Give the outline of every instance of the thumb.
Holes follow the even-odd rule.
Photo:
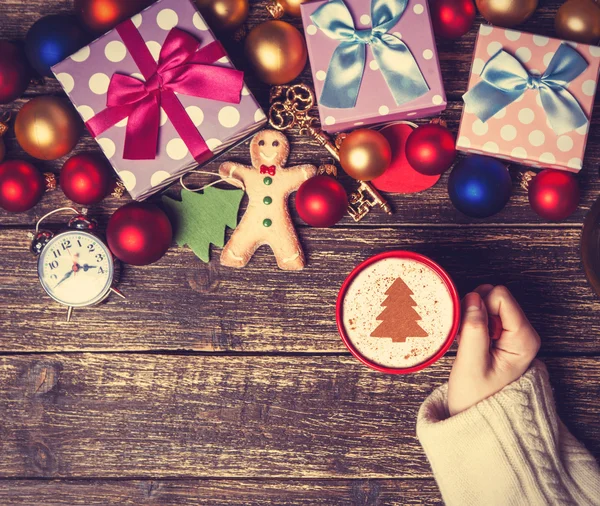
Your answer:
[[[488,316],[486,307],[478,293],[473,292],[466,295],[463,301],[462,314],[462,321],[459,336],[459,347],[457,355],[466,359],[481,360],[489,357],[489,352],[490,340],[488,326]]]

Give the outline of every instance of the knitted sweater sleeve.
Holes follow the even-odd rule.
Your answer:
[[[420,407],[417,424],[417,434],[430,462],[435,477],[447,506],[540,505],[600,505],[600,470],[595,460],[558,419],[546,368],[541,362],[535,361],[522,377],[493,396],[450,418],[447,406],[447,384],[436,389]]]

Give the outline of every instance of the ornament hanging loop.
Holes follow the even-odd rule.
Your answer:
[[[181,176],[179,179],[180,184],[184,190],[192,192],[199,192],[216,185],[222,182],[228,183],[240,188],[245,191],[245,187],[243,183],[239,180],[235,178],[229,177],[221,177],[217,180],[207,184],[199,188],[195,189],[190,188],[185,184],[184,179],[186,176],[194,173],[210,175],[211,176],[217,176],[217,174],[208,171],[198,170],[193,170]]]

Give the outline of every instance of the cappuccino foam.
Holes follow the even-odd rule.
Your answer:
[[[357,275],[348,287],[343,302],[343,323],[347,336],[359,353],[369,360],[384,367],[399,368],[408,368],[422,363],[434,355],[444,345],[451,330],[455,310],[451,296],[442,278],[434,271],[424,264],[413,260],[398,258],[386,258],[368,266]],[[382,321],[379,317],[386,308],[382,304],[385,300],[389,308],[394,302],[387,300],[386,292],[399,277],[413,293],[412,298],[415,302],[405,312],[405,317],[414,319],[427,337],[406,337],[406,342],[393,342],[391,337],[371,337],[372,333],[379,327]]]

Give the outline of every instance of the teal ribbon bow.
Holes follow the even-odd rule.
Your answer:
[[[569,84],[588,68],[588,63],[578,51],[566,43],[562,43],[542,76],[529,73],[515,57],[501,49],[485,63],[481,76],[482,80],[463,96],[467,112],[475,114],[483,123],[520,97],[528,89],[539,90],[541,102],[553,130],[558,136],[567,133],[588,123],[588,119],[577,100],[567,89]]]
[[[328,107],[341,109],[355,107],[363,76],[366,58],[366,45],[371,47],[374,57],[393,96],[397,105],[411,101],[427,93],[429,88],[410,50],[402,40],[387,32],[396,25],[406,10],[409,0],[372,0],[371,9],[372,29],[356,30],[351,14],[343,0],[331,0],[316,10],[311,16],[313,23],[330,38],[341,41],[332,56],[320,100],[321,104]]]

